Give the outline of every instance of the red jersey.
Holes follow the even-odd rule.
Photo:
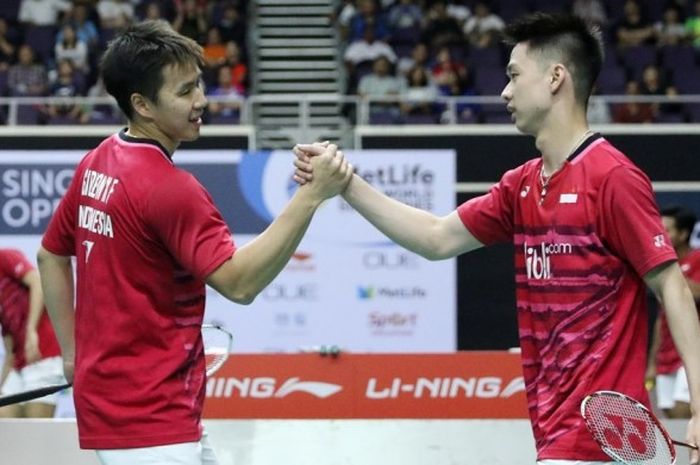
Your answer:
[[[2,329],[2,335],[11,337],[13,344],[14,366],[15,370],[21,370],[26,364],[24,347],[25,347],[26,328],[29,314],[29,290],[22,282],[25,275],[35,269],[32,265],[20,251],[9,249],[0,249],[0,325]],[[48,358],[62,355],[47,312],[43,311],[37,326],[37,332],[39,340],[39,350],[42,358]]]
[[[205,391],[204,359],[200,327],[203,318],[205,299],[205,278],[233,255],[235,248],[230,231],[209,195],[191,174],[175,167],[166,150],[158,142],[130,137],[123,131],[106,139],[83,159],[43,238],[43,246],[52,253],[63,256],[75,255],[77,263],[74,396],[81,447],[99,449],[146,447],[199,440],[201,436],[201,415]]]
[[[460,218],[471,233],[485,245],[510,241],[515,244],[516,297],[523,370],[529,411],[539,459],[609,461],[586,429],[579,412],[580,401],[588,394],[602,389],[619,391],[650,404],[644,387],[647,335],[647,316],[643,276],[655,267],[677,258],[665,233],[648,178],[606,140],[597,134],[588,138],[543,188],[541,178],[542,158],[534,159],[507,173],[486,195],[472,199],[458,207]]]
[[[682,361],[673,342],[672,338],[665,314],[660,306],[658,316],[661,321],[661,325],[660,344],[656,359],[657,369],[657,374],[671,374],[676,372],[682,365]],[[682,271],[686,278],[693,281],[700,282],[700,250],[691,250],[686,256],[679,260],[679,264]]]

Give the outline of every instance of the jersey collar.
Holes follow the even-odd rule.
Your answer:
[[[600,133],[594,132],[587,137],[569,157],[567,157],[567,161],[570,162],[572,161],[582,153],[589,147],[597,140],[602,138],[602,135]]]
[[[122,140],[128,143],[148,144],[153,146],[158,149],[172,162],[172,155],[168,151],[161,143],[156,140],[147,138],[140,138],[131,136],[125,133],[128,128],[124,128],[118,133],[118,137]]]

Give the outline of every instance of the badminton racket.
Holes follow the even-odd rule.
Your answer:
[[[605,453],[614,460],[629,465],[674,465],[676,460],[676,451],[674,445],[697,449],[694,445],[672,439],[657,418],[642,404],[629,396],[613,391],[597,391],[585,398],[581,404],[581,414],[589,431]]]
[[[218,324],[204,324],[202,327],[202,333],[206,366],[206,375],[210,376],[218,370],[227,360],[232,349],[233,341],[233,335]],[[71,387],[71,383],[65,383],[29,390],[0,397],[0,407],[28,401],[44,397]]]

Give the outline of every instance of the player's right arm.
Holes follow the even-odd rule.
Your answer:
[[[336,146],[330,146],[314,160],[316,170],[318,174],[316,183],[310,183],[300,188],[283,211],[266,230],[253,240],[236,251],[234,255],[215,270],[207,279],[207,283],[220,293],[234,302],[248,304],[279,274],[293,254],[307,229],[316,210],[323,201],[338,194],[344,189],[352,175],[352,167],[340,154],[336,154]]]
[[[73,275],[71,257],[57,255],[41,247],[38,253],[37,258],[46,308],[57,336],[62,352],[64,367],[64,374],[68,382],[72,382],[73,378],[75,349],[74,332],[74,310],[73,306],[74,298]]]
[[[464,225],[456,210],[446,216],[441,217],[429,212],[402,203],[377,190],[355,173],[342,197],[359,213],[388,237],[400,245],[430,260],[446,259],[483,246]]]
[[[468,251],[476,249],[484,245],[468,230],[457,211],[443,217],[402,203],[377,190],[355,173],[343,194],[344,199],[359,213],[385,235],[403,247],[431,260],[447,259]],[[311,182],[314,176],[310,160],[322,152],[327,143],[315,143],[313,144],[298,144],[294,149],[297,158],[294,162],[296,169],[294,179],[301,185]]]

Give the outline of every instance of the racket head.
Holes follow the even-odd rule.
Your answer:
[[[586,397],[581,404],[581,414],[589,431],[605,453],[616,461],[630,465],[674,465],[676,460],[676,451],[668,434],[655,416],[643,405],[634,399],[621,393],[613,391],[597,391]]]
[[[202,327],[202,332],[206,369],[206,375],[210,376],[216,372],[227,360],[232,349],[233,343],[233,338],[232,334],[219,325],[215,324],[204,324]]]

